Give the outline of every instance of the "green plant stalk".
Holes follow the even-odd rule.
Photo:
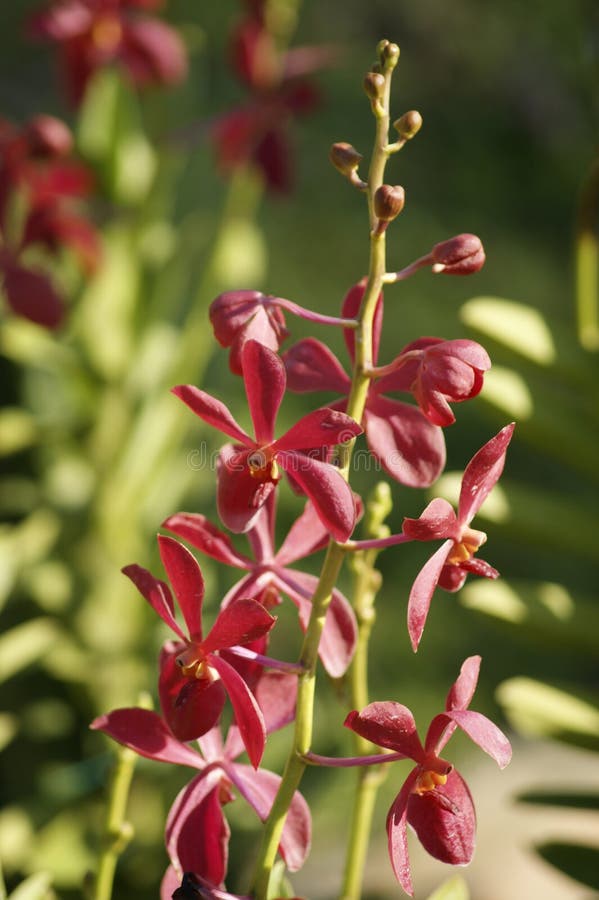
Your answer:
[[[594,351],[599,350],[599,237],[596,224],[599,211],[599,158],[592,165],[582,187],[579,201],[576,239],[575,244],[575,280],[577,327],[580,344],[587,350]]]
[[[304,638],[300,660],[306,671],[299,677],[298,685],[294,739],[279,789],[265,826],[254,874],[254,896],[259,900],[266,900],[270,877],[286,816],[295,791],[299,787],[306,765],[301,756],[310,750],[312,737],[316,670],[319,646],[326,615],[345,554],[342,546],[330,541],[318,584],[312,600],[311,614]],[[386,269],[385,233],[375,234],[377,221],[373,207],[374,192],[382,185],[386,163],[389,156],[388,146],[390,82],[393,66],[388,66],[385,72],[385,87],[380,112],[376,114],[376,133],[369,172],[367,193],[370,219],[370,256],[368,277],[360,314],[358,327],[355,331],[355,360],[350,393],[346,413],[357,421],[362,421],[370,380],[369,371],[373,364],[372,339],[374,314]],[[348,481],[350,462],[355,441],[351,440],[338,448],[339,469]]]
[[[116,762],[111,781],[103,839],[103,849],[100,857],[97,874],[92,894],[93,900],[111,900],[115,869],[118,859],[133,836],[133,828],[125,817],[130,787],[137,755],[127,747],[119,747],[116,752]]]

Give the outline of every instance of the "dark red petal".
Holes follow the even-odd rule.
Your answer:
[[[47,276],[39,272],[24,268],[17,264],[4,266],[3,288],[9,305],[15,314],[47,328],[53,329],[59,326],[63,319],[64,308],[63,302]]]
[[[286,380],[284,366],[277,354],[255,340],[248,340],[244,343],[241,356],[244,384],[255,432],[256,443],[260,445],[271,443],[274,437],[274,429],[277,415],[285,390]]]
[[[90,728],[101,731],[120,743],[130,748],[141,755],[154,760],[180,765],[185,765],[200,769],[204,768],[205,763],[199,754],[174,738],[164,722],[154,711],[138,708],[123,708],[114,710],[97,718],[91,723]]]
[[[435,481],[442,471],[445,464],[445,443],[442,430],[428,421],[417,407],[370,393],[365,415],[364,422],[368,444],[371,451],[392,478],[410,487],[427,487]]]
[[[241,290],[237,291],[228,291],[221,294],[210,304],[209,315],[214,331],[215,336],[220,345],[224,347],[229,347],[240,331],[261,307],[265,299],[265,295],[258,291]]]
[[[252,155],[253,160],[257,166],[261,170],[268,188],[280,193],[288,193],[291,189],[293,180],[291,160],[292,152],[286,135],[277,123],[277,126],[268,129],[258,143]]]
[[[453,564],[449,564],[442,567],[438,581],[438,586],[443,589],[449,592],[454,593],[461,589],[466,580],[468,574],[464,564],[459,565]]]
[[[471,860],[474,852],[476,829],[476,819],[473,801],[467,786],[457,771],[453,770],[448,776],[446,784],[435,788],[422,794],[411,793],[409,798],[407,820],[416,832],[420,841],[427,852],[436,859],[454,865],[467,865]]]
[[[142,85],[153,83],[172,85],[178,83],[184,79],[187,73],[187,56],[185,47],[179,35],[172,27],[157,19],[145,18],[129,19],[125,30],[120,55],[135,82]]]
[[[230,368],[236,374],[243,374],[242,358],[243,348],[248,340],[255,340],[272,351],[278,351],[280,344],[288,334],[284,324],[284,319],[281,310],[274,307],[267,309],[260,306],[232,340],[229,361]]]
[[[218,679],[210,682],[206,679],[200,680],[185,678],[175,660],[177,654],[182,648],[170,644],[161,652],[160,661],[159,694],[163,715],[170,729],[179,740],[185,742],[193,740],[208,732],[219,720],[226,700],[226,693],[222,682]]]
[[[418,575],[411,589],[408,604],[408,631],[413,649],[416,651],[420,642],[428,614],[433,593],[437,585],[441,571],[453,544],[453,540],[447,540],[441,546],[425,564]]]
[[[342,308],[342,317],[358,319],[367,281],[364,278],[350,289],[343,301]],[[384,308],[383,293],[381,292],[378,299],[373,320],[373,361],[376,365],[378,355],[383,319]],[[355,333],[353,329],[344,329],[343,334],[351,359],[354,360]]]
[[[251,763],[257,769],[262,758],[266,741],[266,730],[263,716],[255,698],[243,679],[234,668],[221,657],[212,655],[211,662],[218,671],[225,686],[235,713],[235,720]]]
[[[249,436],[237,423],[225,404],[203,391],[191,385],[181,385],[173,388],[172,392],[184,402],[191,410],[208,424],[214,427],[246,446],[253,446],[253,441]]]
[[[476,688],[480,670],[481,660],[481,656],[475,655],[467,658],[461,666],[460,673],[458,677],[448,693],[445,706],[446,710],[468,709]]]
[[[386,823],[388,842],[388,849],[392,867],[398,881],[406,893],[413,897],[413,885],[412,881],[407,836],[407,811],[412,789],[418,774],[418,768],[411,772],[394,801],[388,813]]]
[[[287,385],[290,391],[299,393],[315,391],[332,391],[344,394],[348,393],[350,385],[350,380],[337,358],[327,346],[313,338],[307,338],[293,345],[282,357],[287,374]]]
[[[167,625],[185,642],[186,637],[174,617],[174,605],[168,584],[155,578],[148,570],[135,564],[123,567],[122,572],[132,581],[142,595]]]
[[[173,804],[167,818],[165,833],[166,848],[171,861],[181,872],[191,872],[205,878],[215,885],[222,884],[227,868],[230,831],[222,812],[219,794],[222,772],[213,769],[205,776],[201,775],[195,778],[180,791]]]
[[[266,634],[275,624],[276,618],[270,615],[263,606],[254,599],[244,598],[232,602],[225,608],[220,611],[210,631],[203,642],[202,648],[205,653],[210,653],[238,645],[244,645]]]
[[[512,752],[510,742],[501,730],[485,716],[472,710],[459,709],[446,712],[448,716],[484,751],[503,769],[510,763]]]
[[[461,525],[469,524],[498,480],[504,468],[506,452],[515,427],[513,423],[505,427],[479,450],[468,464],[464,472],[459,500],[458,519]]]
[[[302,418],[279,439],[275,443],[276,450],[309,450],[327,446],[333,446],[345,442],[362,433],[361,426],[344,413],[337,410],[325,407],[316,410]]]
[[[229,537],[201,514],[179,513],[168,518],[163,522],[162,526],[182,538],[208,556],[224,564],[244,569],[251,567],[252,561],[238,552],[233,545]]]
[[[412,540],[423,541],[436,540],[446,538],[458,539],[457,527],[457,520],[452,506],[445,499],[437,498],[429,503],[418,519],[405,518],[402,527],[403,533]]]
[[[417,762],[421,761],[424,756],[424,751],[417,732],[415,722],[411,711],[403,705],[393,701],[373,702],[364,708],[361,712],[355,711],[350,712],[344,721],[344,726],[349,728],[367,740],[398,753]]]
[[[303,558],[325,547],[329,540],[329,532],[319,518],[312,503],[308,501],[301,515],[295,520],[275,557],[277,564],[284,566]]]
[[[232,532],[239,533],[249,530],[254,523],[262,507],[275,486],[273,482],[262,482],[252,476],[246,461],[251,451],[240,452],[230,445],[226,445],[221,451],[217,471],[217,506],[219,515],[222,521]]]
[[[354,498],[351,489],[338,470],[332,464],[321,462],[299,453],[289,452],[282,452],[277,456],[282,469],[289,471],[300,488],[311,500],[319,517],[334,539],[341,542],[348,540],[353,530],[356,519],[356,512]]]
[[[310,849],[311,837],[311,818],[308,806],[302,795],[296,790],[290,805],[281,836],[279,851],[289,871],[298,871],[304,863]],[[233,764],[226,769],[232,781],[246,800],[255,810],[263,822],[267,818],[281,781],[280,776],[263,769],[256,771],[239,764]]]
[[[160,555],[187,625],[190,639],[202,641],[202,608],[205,589],[204,582],[200,567],[191,552],[179,542],[169,537],[158,535],[158,542]]]

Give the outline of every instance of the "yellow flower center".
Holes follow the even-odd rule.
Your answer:
[[[447,774],[441,774],[431,770],[426,770],[420,773],[414,786],[411,792],[421,795],[434,789],[440,785],[445,785],[447,781]]]
[[[118,17],[112,14],[106,14],[98,19],[93,26],[92,31],[92,40],[97,49],[103,53],[108,54],[113,53],[121,42],[123,34],[123,29]]]
[[[454,543],[450,553],[447,558],[447,564],[454,565],[458,565],[470,559],[486,541],[487,537],[485,533],[471,528],[465,528],[460,541]]]
[[[279,468],[275,457],[268,448],[262,448],[254,451],[247,457],[247,463],[251,476],[260,481],[264,481],[278,482],[281,476]]]

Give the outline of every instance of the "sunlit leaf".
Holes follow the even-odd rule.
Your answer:
[[[429,895],[428,900],[469,900],[470,894],[466,881],[460,876],[455,876],[445,882],[431,894]]]
[[[599,847],[594,847],[558,842],[546,842],[535,847],[538,853],[549,863],[574,880],[588,887],[599,890]]]
[[[519,802],[547,806],[554,806],[575,809],[599,811],[599,793],[573,793],[541,790],[543,791],[529,791],[518,794],[516,798]]]
[[[8,455],[22,450],[35,442],[37,435],[37,427],[34,417],[24,409],[5,407],[0,413],[0,455]]]
[[[599,709],[587,701],[557,688],[528,678],[518,677],[502,682],[497,691],[497,697],[512,725],[524,736],[551,738],[588,749],[599,750]]]
[[[39,872],[25,879],[10,895],[8,900],[48,900],[52,895],[51,889],[52,877],[49,872]]]
[[[57,625],[51,618],[37,618],[12,628],[0,636],[0,682],[4,681],[40,659],[56,642],[59,632]]]

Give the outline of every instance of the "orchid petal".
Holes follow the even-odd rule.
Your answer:
[[[185,678],[176,662],[177,648],[169,642],[163,647],[160,657],[160,671],[158,687],[161,707],[164,718],[173,734],[182,742],[194,740],[209,731],[218,721],[225,705],[226,695],[225,689],[220,679],[212,680],[204,679],[198,680]]]
[[[447,538],[458,539],[456,515],[451,505],[445,499],[437,498],[429,503],[418,519],[404,518],[402,530],[405,535],[412,540],[425,541],[442,539]]]
[[[199,417],[208,424],[222,432],[245,446],[253,446],[254,442],[249,436],[238,424],[224,403],[192,385],[180,385],[172,388],[172,392],[180,399]]]
[[[481,657],[477,655],[467,658],[461,666],[460,673],[448,694],[446,702],[446,710],[468,709],[476,688],[479,676],[481,661]]]
[[[267,672],[263,671],[254,688],[254,695],[262,712],[267,735],[284,727],[294,720],[295,713],[297,690],[297,676],[286,673],[271,671]],[[244,750],[238,727],[233,723],[228,730],[224,752],[227,759],[234,759]]]
[[[287,387],[293,392],[300,393],[316,391],[333,391],[337,393],[348,394],[351,382],[337,358],[328,347],[321,342],[313,338],[307,338],[296,343],[282,356],[287,374]]]
[[[509,740],[501,730],[483,714],[471,710],[455,709],[447,712],[447,716],[453,720],[477,745],[493,759],[501,769],[505,768],[511,760],[512,751]]]
[[[314,459],[302,454],[288,451],[279,453],[278,460],[283,470],[289,471],[302,490],[312,502],[319,518],[328,529],[335,540],[343,542],[349,538],[355,525],[356,514],[354,498],[351,489],[339,471],[333,465]]]
[[[135,707],[117,709],[96,718],[90,725],[91,729],[101,731],[120,743],[130,748],[140,755],[155,760],[180,765],[187,765],[200,770],[205,764],[200,755],[178,740],[173,736],[160,716],[152,711]]]
[[[419,573],[411,589],[408,604],[408,630],[413,650],[416,651],[420,642],[428,614],[432,597],[448,555],[453,545],[453,540],[446,540],[429,559]]]
[[[254,426],[257,445],[272,443],[277,414],[285,391],[286,379],[284,366],[278,355],[256,340],[248,340],[244,343],[241,357],[244,382],[250,412]]]
[[[167,818],[165,834],[167,852],[174,866],[182,872],[193,872],[205,878],[215,885],[221,885],[226,875],[230,829],[223,815],[219,795],[222,772],[217,769],[196,777],[180,791],[173,804]]]
[[[145,17],[128,20],[122,52],[123,63],[128,67],[134,82],[138,84],[157,83],[169,85],[179,83],[187,73],[187,55],[181,38],[176,30],[158,19]]]
[[[266,739],[266,730],[263,716],[256,700],[245,682],[235,669],[221,657],[211,656],[211,663],[218,671],[225,686],[234,710],[236,722],[252,765],[257,769],[260,763],[264,750]]]
[[[203,576],[196,560],[189,550],[180,543],[172,538],[159,535],[158,542],[160,555],[187,625],[191,640],[202,640],[202,607],[205,589]]]
[[[273,482],[261,482],[251,476],[247,461],[250,451],[238,452],[231,445],[227,445],[221,450],[217,472],[217,506],[219,515],[224,524],[234,533],[245,532],[251,528],[262,507],[275,486]]]
[[[365,278],[350,288],[342,304],[342,317],[358,319],[367,283]],[[373,362],[377,360],[383,321],[384,303],[382,290],[378,298],[373,319],[372,338]],[[343,335],[350,356],[353,362],[355,355],[355,329],[343,329]]]
[[[458,507],[458,520],[461,525],[469,524],[500,477],[504,468],[506,452],[515,427],[513,423],[501,430],[477,452],[468,464],[464,472]]]
[[[124,567],[122,571],[134,584],[142,595],[150,604],[164,622],[185,642],[186,637],[174,617],[174,605],[168,584],[155,578],[148,570],[135,564]]]
[[[230,603],[226,608],[221,609],[211,629],[202,644],[203,653],[209,653],[238,645],[244,645],[266,634],[275,624],[276,618],[270,615],[263,606],[254,599],[243,598]]]
[[[448,775],[446,784],[420,794],[412,792],[408,799],[407,820],[416,832],[420,841],[427,852],[435,858],[453,865],[465,865],[471,861],[474,852],[476,824],[475,810],[469,789],[459,774],[454,770]]]
[[[336,445],[348,441],[362,433],[361,426],[344,413],[330,408],[325,407],[316,410],[302,418],[279,439],[275,443],[276,449],[282,451],[307,450]]]
[[[360,712],[354,710],[348,714],[344,722],[344,726],[349,728],[367,740],[377,745],[392,750],[419,763],[424,758],[424,750],[417,733],[416,726],[412,713],[408,708],[394,701],[372,702]]]
[[[277,564],[283,566],[301,559],[325,547],[329,540],[329,533],[317,514],[312,502],[307,502],[301,515],[294,521],[275,558]]]
[[[163,522],[162,526],[182,538],[208,556],[225,564],[245,569],[251,566],[251,560],[238,552],[228,536],[201,514],[179,513],[169,517]]]
[[[418,769],[414,769],[408,776],[388,813],[386,823],[388,842],[388,849],[393,871],[398,881],[406,893],[413,897],[413,885],[411,875],[407,836],[407,825],[408,803],[412,794],[412,789],[417,779]]]
[[[3,288],[9,305],[14,313],[35,323],[51,329],[58,328],[64,316],[64,304],[48,277],[43,273],[25,268],[15,263],[4,266]]]

